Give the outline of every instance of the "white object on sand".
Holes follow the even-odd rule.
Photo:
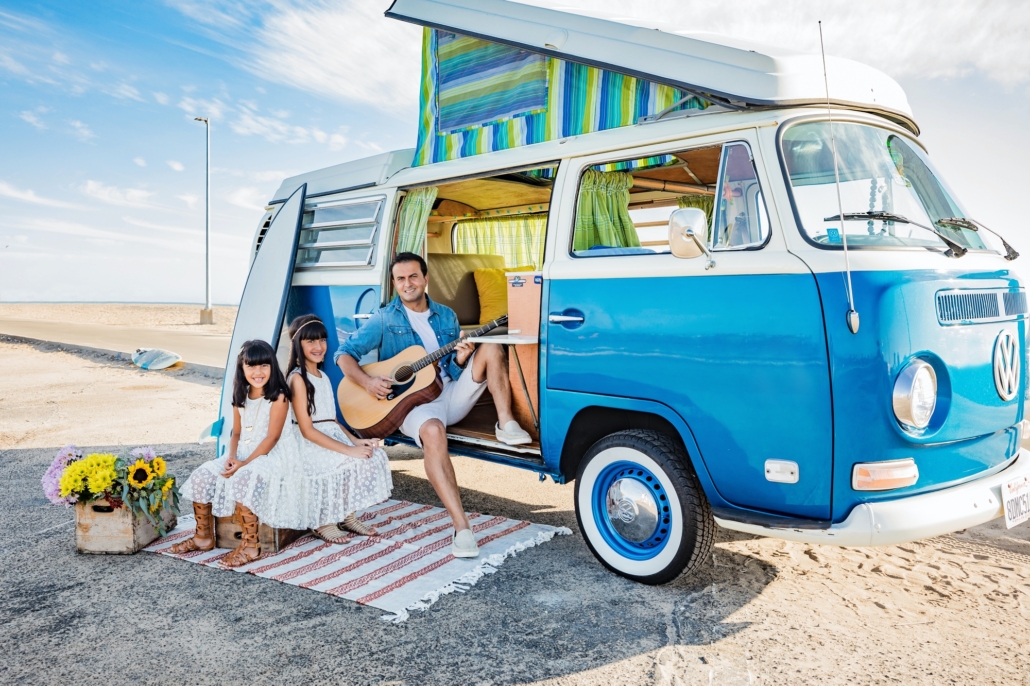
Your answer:
[[[132,362],[137,366],[146,370],[159,370],[164,369],[173,365],[181,360],[181,356],[173,352],[160,349],[137,349],[132,356]]]

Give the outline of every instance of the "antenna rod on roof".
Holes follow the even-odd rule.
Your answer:
[[[818,23],[819,27],[820,45],[824,76],[824,84],[826,95],[827,110],[831,142],[831,148],[834,166],[836,191],[838,203],[840,222],[840,230],[845,261],[846,281],[849,309],[846,315],[847,326],[853,334],[857,334],[860,322],[858,313],[855,308],[846,234],[845,223],[841,194],[838,159],[833,130],[833,123],[829,92],[821,19]]]

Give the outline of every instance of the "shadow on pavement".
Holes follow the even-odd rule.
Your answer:
[[[426,613],[413,613],[408,622],[396,626],[380,620],[383,612],[340,599],[248,575],[220,571],[145,553],[129,556],[76,555],[71,510],[48,504],[39,484],[55,450],[0,450],[0,553],[3,563],[0,573],[0,647],[6,655],[0,666],[0,681],[32,683],[102,679],[113,682],[278,683],[289,680],[363,684],[508,684],[573,675],[672,645],[706,645],[747,626],[729,619],[777,577],[775,568],[748,556],[717,550],[717,566],[710,563],[697,574],[657,588],[632,583],[605,570],[590,554],[578,533],[519,554],[466,593],[444,596]],[[570,512],[538,512],[516,501],[466,488],[463,493],[471,510],[576,528]],[[213,453],[213,446],[171,445],[160,447],[172,473],[183,477]],[[394,498],[437,503],[428,481],[396,473]]]

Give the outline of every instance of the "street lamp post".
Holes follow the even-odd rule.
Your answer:
[[[200,324],[214,324],[211,296],[210,234],[210,127],[209,118],[195,117],[196,121],[204,122],[206,131],[206,161],[205,184],[205,305],[200,314]]]

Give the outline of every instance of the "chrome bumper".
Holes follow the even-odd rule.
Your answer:
[[[1001,493],[1002,484],[1016,476],[1030,476],[1030,452],[1021,448],[1015,461],[1000,472],[956,486],[938,491],[894,500],[859,504],[854,508],[846,520],[827,529],[811,530],[769,528],[716,518],[716,523],[724,528],[769,537],[802,542],[856,547],[888,545],[917,540],[967,529],[1002,516],[1003,512]]]

